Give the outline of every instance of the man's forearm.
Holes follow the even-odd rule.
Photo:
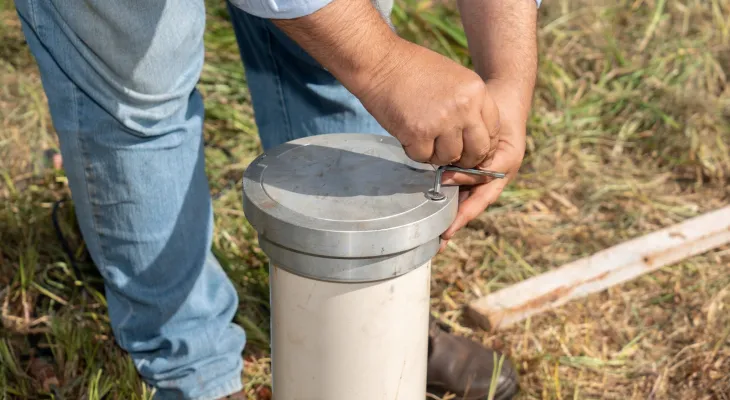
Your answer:
[[[311,14],[300,18],[271,20],[276,25],[326,68],[351,91],[357,91],[381,73],[386,73],[388,55],[396,45],[403,42],[393,31],[369,0],[334,0],[330,4]]]
[[[516,101],[521,105],[521,118],[527,118],[531,105],[537,70],[537,41],[536,37],[537,7],[535,0],[458,0],[458,5],[468,41],[469,49],[476,72],[486,81],[497,80],[509,85]]]

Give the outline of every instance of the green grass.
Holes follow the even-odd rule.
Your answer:
[[[606,247],[727,204],[730,198],[730,0],[626,1],[546,0],[540,12],[540,66],[533,113],[529,121],[528,153],[519,179],[506,190],[499,203],[460,232],[447,251],[434,260],[432,303],[436,314],[456,332],[507,352],[518,365],[523,388],[521,399],[730,398],[730,312],[730,248],[721,248],[529,320],[504,332],[483,332],[462,317],[464,305],[475,298]],[[0,2],[0,343],[0,399],[60,397],[66,399],[150,399],[129,358],[115,345],[109,326],[101,279],[89,259],[76,226],[72,203],[65,203],[57,215],[83,275],[78,277],[55,237],[50,217],[53,203],[69,195],[64,173],[50,168],[42,153],[57,146],[36,67],[27,50],[11,3]],[[225,9],[218,2],[208,1],[207,60],[199,85],[207,107],[205,131],[207,172],[216,198],[214,250],[242,298],[236,319],[249,333],[245,388],[252,398],[266,399],[270,382],[268,358],[268,292],[266,259],[243,215],[238,179],[260,149],[245,78]],[[392,17],[402,35],[470,66],[465,38],[452,2],[399,1]]]

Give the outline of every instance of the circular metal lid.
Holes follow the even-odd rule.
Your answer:
[[[429,164],[418,163],[408,158],[398,141],[392,137],[369,134],[326,134],[303,138],[283,144],[258,157],[246,170],[243,180],[244,213],[252,226],[268,241],[295,251],[327,257],[357,258],[383,256],[411,250],[439,237],[454,220],[457,209],[457,187],[443,187],[446,199],[439,201],[430,200],[427,194],[434,184],[436,168]]]

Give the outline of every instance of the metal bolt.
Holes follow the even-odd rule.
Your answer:
[[[446,199],[446,195],[441,192],[441,182],[444,169],[443,167],[439,167],[436,172],[436,175],[434,183],[434,187],[427,192],[427,195],[430,200],[437,201],[442,201]]]
[[[427,193],[427,197],[431,200],[436,201],[440,201],[445,200],[446,196],[443,193],[435,191],[435,189],[429,189]]]

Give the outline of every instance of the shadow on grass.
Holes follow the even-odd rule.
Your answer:
[[[130,360],[113,341],[108,321],[101,277],[89,261],[78,235],[73,208],[66,205],[58,209],[58,225],[64,233],[74,254],[82,276],[77,276],[56,237],[51,216],[51,205],[63,195],[51,177],[35,182],[22,192],[12,194],[0,201],[0,222],[2,241],[0,249],[0,301],[2,305],[2,327],[0,337],[0,392],[11,398],[45,398],[52,393],[58,398],[80,398],[84,394],[99,398],[113,389],[132,399],[145,398],[144,391]],[[43,360],[47,367],[40,377],[38,370],[30,367],[36,360]]]

